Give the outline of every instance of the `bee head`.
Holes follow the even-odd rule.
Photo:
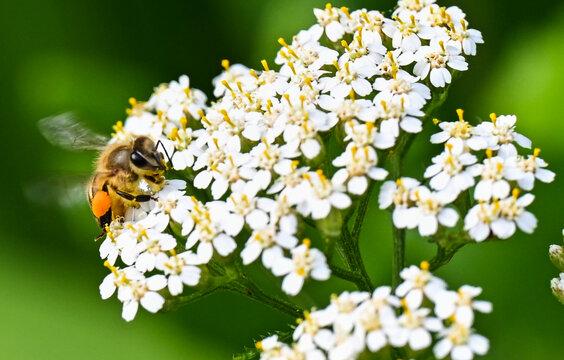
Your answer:
[[[136,167],[142,170],[160,172],[167,170],[163,162],[164,158],[162,154],[157,151],[155,143],[149,137],[143,136],[139,136],[134,142],[130,158],[131,163]]]

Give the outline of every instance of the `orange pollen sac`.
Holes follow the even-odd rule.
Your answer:
[[[91,204],[92,211],[95,217],[99,218],[100,217],[107,213],[111,206],[111,199],[108,193],[104,191],[98,191],[92,199]]]

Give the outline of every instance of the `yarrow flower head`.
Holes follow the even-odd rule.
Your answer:
[[[290,359],[303,358],[356,359],[363,354],[379,354],[388,346],[416,351],[431,348],[437,358],[442,359],[450,354],[453,359],[472,359],[474,354],[483,355],[489,350],[489,340],[473,330],[474,320],[473,311],[491,312],[491,306],[489,302],[472,299],[480,293],[482,289],[465,285],[457,293],[447,290],[445,281],[431,275],[427,270],[428,264],[423,263],[421,269],[414,265],[402,271],[404,281],[393,294],[390,287],[384,286],[376,288],[374,292],[345,292],[332,296],[330,304],[325,308],[304,312],[304,318],[299,320],[292,337],[293,343],[289,344],[279,341],[277,334],[257,342],[257,348],[260,352],[261,359]],[[418,278],[415,287],[411,273]],[[421,291],[426,286],[435,290]],[[427,293],[434,294],[433,298],[428,298]],[[452,310],[453,314],[446,316]]]

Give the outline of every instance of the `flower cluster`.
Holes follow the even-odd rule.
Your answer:
[[[534,199],[534,195],[528,193],[521,195],[522,191],[532,190],[536,179],[542,182],[552,182],[555,176],[552,171],[545,169],[548,164],[538,156],[541,149],[536,148],[532,155],[524,156],[519,154],[515,145],[525,148],[531,148],[531,141],[515,131],[516,116],[511,115],[497,116],[491,113],[489,121],[473,126],[464,120],[462,109],[457,109],[459,121],[449,122],[436,122],[442,130],[431,137],[431,143],[445,143],[444,151],[432,159],[433,164],[426,168],[424,175],[429,181],[427,186],[412,178],[402,178],[384,183],[380,193],[379,202],[381,209],[394,205],[393,218],[394,225],[399,228],[418,228],[420,235],[425,236],[436,234],[439,224],[445,227],[454,227],[460,217],[452,204],[467,190],[473,188],[472,194],[475,205],[469,209],[457,208],[462,212],[468,211],[464,218],[464,228],[473,240],[480,242],[493,235],[498,238],[505,239],[513,235],[517,227],[528,233],[532,233],[536,227],[537,221],[534,215],[525,209]]]
[[[113,142],[144,135],[162,143],[171,167],[166,187],[154,195],[141,185],[138,193],[149,193],[154,199],[138,208],[130,208],[125,219],[116,219],[108,228],[100,253],[111,272],[99,289],[105,299],[118,288],[118,297],[124,304],[124,319],[132,319],[139,303],[150,311],[157,311],[163,304],[161,289],[167,287],[171,296],[181,294],[185,286],[198,285],[201,269],[214,260],[236,255],[245,266],[261,258],[262,264],[276,276],[283,277],[282,288],[287,294],[298,295],[306,279],[326,280],[331,275],[324,253],[314,248],[303,232],[305,218],[314,223],[348,207],[368,190],[370,181],[384,179],[389,173],[378,165],[378,151],[392,148],[403,132],[416,133],[421,131],[424,111],[434,92],[450,83],[454,72],[467,70],[466,56],[475,55],[476,43],[482,43],[481,33],[469,28],[463,12],[457,7],[441,8],[432,1],[401,1],[390,19],[378,12],[363,9],[350,12],[346,7],[334,8],[328,3],[324,9],[313,10],[318,23],[294,36],[289,44],[282,38],[275,61],[280,70],[272,70],[264,59],[261,72],[223,60],[224,71],[213,80],[215,100],[208,107],[206,94],[191,87],[187,75],[157,87],[147,102],[131,99],[127,119],[114,127]],[[452,212],[443,216],[447,225],[455,221]],[[421,191],[419,195],[423,201],[428,194]]]
[[[551,260],[554,265],[558,270],[562,271],[558,277],[551,280],[551,288],[554,295],[563,305],[564,303],[564,246],[558,245],[551,245],[549,249],[549,256]],[[564,229],[562,232],[564,238]]]
[[[400,275],[404,281],[393,294],[389,286],[378,287],[372,294],[365,292],[344,292],[331,298],[331,302],[326,308],[305,313],[293,333],[293,344],[289,345],[279,341],[277,335],[266,338],[256,344],[263,360],[302,359],[328,359],[332,360],[361,358],[366,353],[375,353],[387,351],[390,347],[414,351],[420,351],[431,347],[436,358],[443,359],[450,355],[452,360],[472,359],[475,354],[484,355],[489,350],[489,341],[473,329],[475,311],[489,313],[492,309],[491,303],[473,299],[481,293],[481,288],[465,285],[454,291],[448,290],[444,281],[432,275],[428,270],[428,264],[424,262],[420,268],[412,266],[403,270]]]

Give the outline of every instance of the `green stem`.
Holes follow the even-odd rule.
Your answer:
[[[291,303],[276,297],[271,296],[265,293],[261,290],[251,281],[247,278],[242,277],[227,283],[224,287],[226,290],[245,295],[256,301],[271,307],[288,315],[294,318],[300,317],[303,312],[303,310]]]
[[[393,241],[393,259],[392,264],[393,268],[392,277],[392,287],[395,289],[401,281],[400,272],[405,266],[405,229],[398,229],[393,224],[393,219],[392,217]],[[393,179],[398,179],[401,175],[402,162],[404,154],[404,149],[412,142],[404,139],[412,135],[407,135],[400,138],[397,151],[389,157],[391,174]]]
[[[220,289],[220,287],[210,287],[209,289],[197,291],[191,294],[183,296],[178,296],[167,299],[165,304],[161,311],[162,312],[166,312],[174,310],[181,306],[189,304],[208,296]]]
[[[373,289],[370,278],[367,273],[360,251],[358,244],[353,241],[354,240],[348,230],[346,223],[343,227],[342,235],[339,239],[338,246],[341,254],[349,270],[358,276],[355,282],[353,281],[359,289],[363,291],[372,291]]]
[[[363,223],[365,216],[369,206],[371,193],[374,187],[374,182],[371,182],[363,198],[358,206],[357,217],[356,215],[355,221],[351,235],[354,242],[358,244]]]
[[[393,226],[393,252],[394,250],[393,263],[392,286],[395,289],[401,282],[400,272],[405,266],[405,229],[399,229]]]

